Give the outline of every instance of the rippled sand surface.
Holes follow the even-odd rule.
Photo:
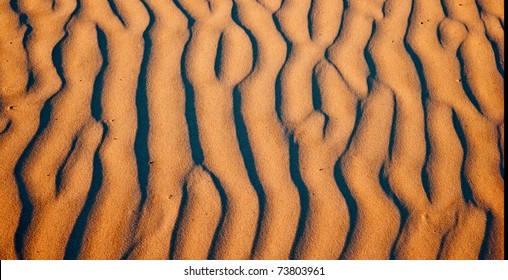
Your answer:
[[[36,0],[0,0],[0,259],[504,259],[504,0]]]

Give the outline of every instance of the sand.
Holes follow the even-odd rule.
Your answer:
[[[0,259],[359,259],[504,259],[504,0],[86,0],[0,0],[0,243]]]

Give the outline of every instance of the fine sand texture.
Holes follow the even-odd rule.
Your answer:
[[[504,259],[504,0],[0,0],[0,259],[442,259]]]

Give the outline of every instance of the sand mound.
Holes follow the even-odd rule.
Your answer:
[[[431,259],[504,259],[504,1],[500,0],[283,0],[19,0],[0,2],[0,214],[0,259]]]

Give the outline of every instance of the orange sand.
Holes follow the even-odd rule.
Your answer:
[[[39,0],[0,1],[0,259],[504,259],[504,1],[476,0]]]

